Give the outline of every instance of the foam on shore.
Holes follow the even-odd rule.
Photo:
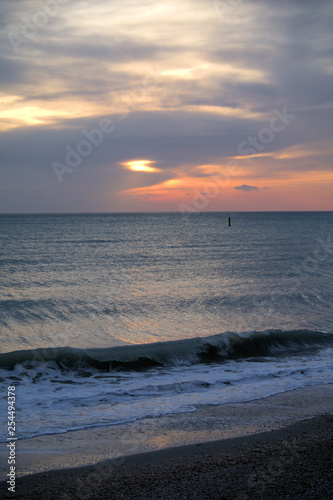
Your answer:
[[[120,458],[139,453],[205,442],[251,435],[266,431],[276,430],[298,421],[327,413],[333,413],[333,384],[302,388],[246,403],[219,405],[221,406],[201,406],[193,413],[147,418],[132,423],[119,425],[38,437],[17,441],[17,477],[53,470],[87,466],[110,458],[119,463],[126,463],[126,458]],[[6,475],[6,451],[4,446],[0,454],[2,466],[0,480],[4,480]]]

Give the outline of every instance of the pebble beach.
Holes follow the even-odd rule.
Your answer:
[[[169,443],[167,447],[155,445],[154,451],[117,456],[79,467],[69,467],[78,463],[74,458],[80,456],[92,458],[89,441],[82,441],[83,436],[75,432],[76,446],[72,448],[72,456],[64,443],[49,440],[49,450],[36,440],[18,443],[18,456],[23,466],[23,456],[30,465],[30,474],[27,468],[21,477],[17,477],[15,494],[8,492],[6,481],[1,481],[1,498],[19,498],[30,500],[42,498],[47,500],[102,499],[126,500],[181,499],[308,499],[331,499],[333,488],[333,411],[332,384],[292,391],[259,401],[255,404],[231,405],[201,409],[202,428],[206,428],[206,434],[198,433],[196,438],[202,440],[185,445],[180,432],[172,431],[169,423],[170,436],[167,441],[167,426],[160,429],[164,444]],[[220,439],[215,439],[219,434],[207,432],[207,421],[220,414]],[[105,429],[101,439],[110,444],[115,438],[110,429]],[[240,421],[246,414],[248,426],[240,427]],[[173,417],[175,425],[181,426],[177,414]],[[205,434],[207,441],[202,441]]]

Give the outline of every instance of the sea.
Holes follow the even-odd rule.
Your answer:
[[[333,383],[333,325],[333,212],[180,212],[158,213],[0,215],[0,386],[1,420],[7,420],[7,387],[15,393],[16,429],[18,439],[102,426],[111,426],[174,414],[195,413],[201,405],[222,405],[252,401],[298,388]],[[2,442],[8,439],[7,428],[3,425]]]

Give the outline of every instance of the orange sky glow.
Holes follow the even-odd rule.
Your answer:
[[[88,3],[77,0],[61,5],[42,27],[34,26],[34,35],[29,38],[22,18],[34,23],[39,6],[30,0],[15,8],[12,2],[6,1],[2,32],[2,83],[0,93],[1,171],[0,212],[71,212],[219,210],[333,210],[332,140],[333,114],[331,40],[327,19],[333,12],[333,3],[323,0],[318,7],[292,0],[278,5],[272,0],[250,0],[223,10],[224,3],[188,0],[181,4],[173,0],[160,3],[123,1]],[[300,28],[299,17],[308,21]]]

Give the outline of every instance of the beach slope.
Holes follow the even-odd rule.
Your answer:
[[[45,500],[98,499],[203,499],[314,499],[331,499],[333,490],[333,415],[325,414],[295,423],[278,430],[242,437],[173,448],[129,456],[125,459],[105,461],[93,466],[55,471],[18,478],[15,495],[8,493],[5,482],[0,483],[2,498],[21,498],[26,500],[41,499]]]

